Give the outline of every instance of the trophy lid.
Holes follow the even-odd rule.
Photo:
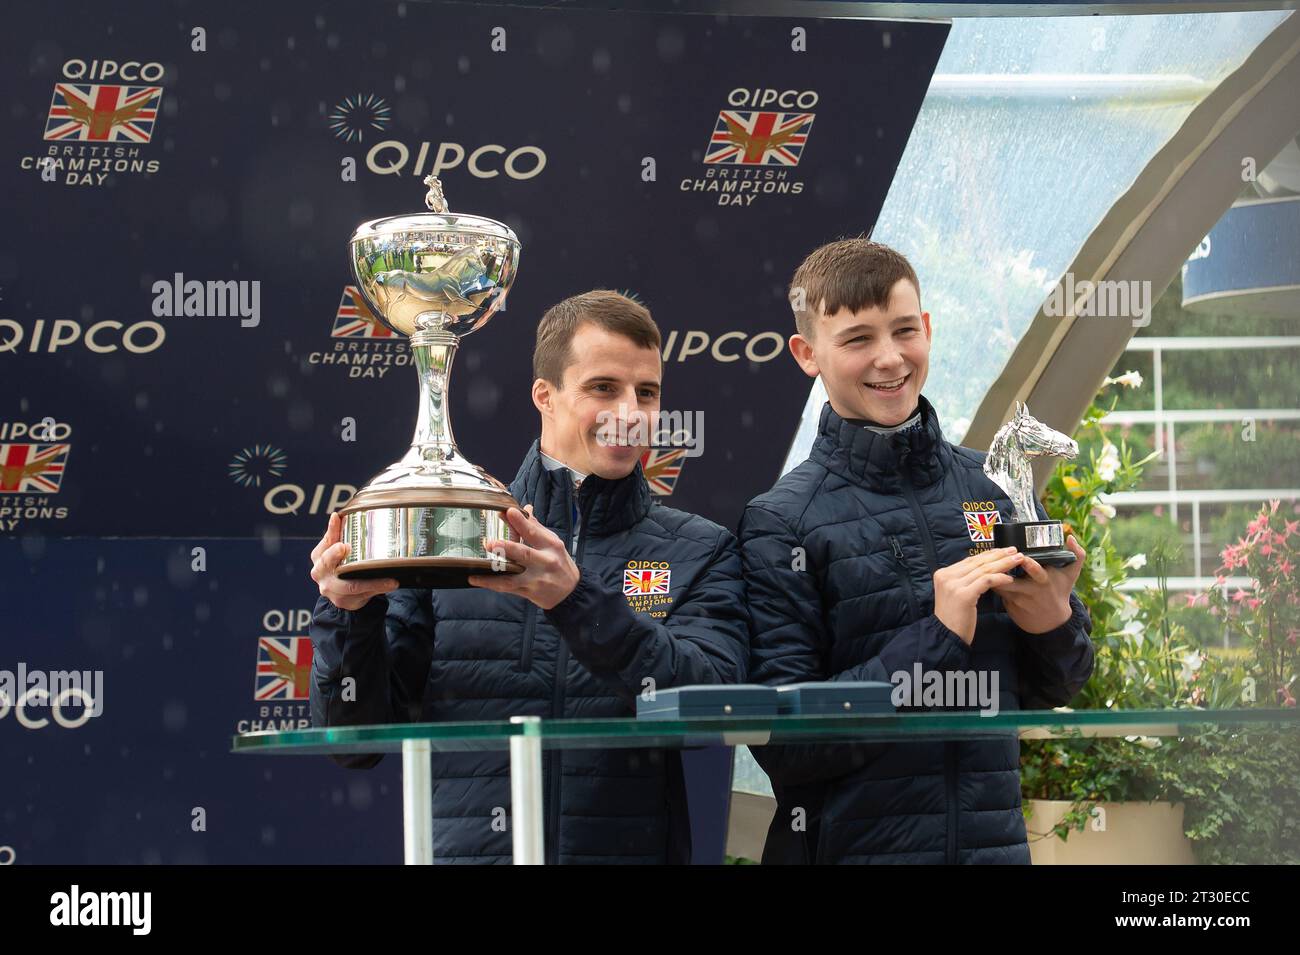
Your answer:
[[[429,212],[391,216],[364,222],[355,231],[350,241],[352,269],[359,289],[378,321],[397,333],[412,336],[418,329],[462,336],[478,329],[504,306],[505,297],[515,277],[520,251],[518,236],[505,224],[485,217],[452,213],[448,208],[438,178],[429,175],[424,182],[431,187],[425,199]]]
[[[386,217],[365,222],[354,231],[352,242],[369,239],[384,239],[396,235],[408,236],[413,233],[433,233],[442,236],[447,233],[462,235],[467,239],[478,238],[501,239],[518,244],[518,239],[513,230],[499,221],[479,216],[453,214],[449,208],[441,182],[435,175],[431,174],[422,181],[429,188],[424,200],[429,212]]]
[[[415,213],[378,218],[362,223],[354,232],[351,241],[355,243],[360,240],[389,238],[398,235],[409,235],[413,233],[453,233],[501,239],[518,243],[517,235],[505,224],[489,218],[466,214],[442,213]]]

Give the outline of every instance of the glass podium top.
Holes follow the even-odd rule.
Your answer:
[[[1010,711],[985,716],[976,711],[824,715],[738,716],[675,719],[606,718],[602,719],[523,719],[476,722],[407,723],[251,732],[233,736],[232,752],[319,755],[401,752],[404,741],[416,741],[437,752],[507,749],[512,737],[540,737],[543,748],[575,749],[644,748],[673,748],[823,742],[899,742],[1005,738],[1010,735],[1033,739],[1074,736],[1190,736],[1217,728],[1291,733],[1300,728],[1300,711],[1293,709],[1251,708],[1209,710],[1191,708],[1150,710],[1084,710]]]

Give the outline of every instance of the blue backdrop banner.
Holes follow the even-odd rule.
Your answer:
[[[466,457],[508,483],[539,428],[529,395],[535,325],[547,306],[587,288],[620,288],[648,305],[664,333],[664,411],[686,423],[690,446],[652,449],[642,460],[656,495],[733,527],[746,501],[776,480],[810,384],[785,351],[794,326],[786,295],[792,269],[818,243],[873,227],[949,29],[943,23],[728,17],[350,0],[303,3],[198,0],[129,5],[53,0],[8,11],[0,48],[5,103],[0,128],[0,537],[11,634],[0,670],[103,670],[103,711],[75,729],[0,718],[0,771],[12,784],[0,800],[0,845],[16,845],[23,861],[360,861],[398,858],[396,760],[370,775],[348,775],[320,758],[290,765],[228,754],[231,733],[305,719],[309,550],[333,509],[406,450],[415,422],[417,387],[404,342],[376,322],[351,284],[346,241],[362,220],[423,210],[424,176],[441,177],[451,209],[506,221],[524,248],[508,307],[462,344],[451,379],[451,416]],[[338,828],[355,813],[383,813],[382,839]],[[197,839],[189,815],[202,805],[222,835]],[[209,548],[207,570],[192,569],[197,546]]]

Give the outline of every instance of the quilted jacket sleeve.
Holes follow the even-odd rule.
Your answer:
[[[429,590],[400,589],[373,597],[360,611],[341,610],[323,596],[318,598],[310,630],[314,650],[310,694],[312,721],[314,727],[365,725],[419,721],[432,656],[434,623]],[[348,768],[371,768],[381,761],[382,753],[331,757]]]
[[[596,573],[583,567],[578,585],[564,601],[544,613],[559,631],[575,657],[594,674],[606,677],[619,687],[631,705],[647,685],[660,689],[683,685],[744,683],[748,673],[749,621],[744,599],[740,559],[734,535],[722,528],[705,568],[663,621],[643,616],[631,609],[622,594],[606,586]]]

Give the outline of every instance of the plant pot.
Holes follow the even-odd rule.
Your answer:
[[[1191,842],[1184,834],[1183,825],[1184,805],[1165,802],[1123,802],[1098,804],[1105,817],[1091,820],[1082,832],[1071,830],[1065,842],[1052,833],[1052,829],[1065,815],[1072,805],[1069,801],[1032,799],[1027,801],[1031,811],[1026,820],[1032,863],[1036,865],[1154,864],[1159,865],[1196,864]]]

